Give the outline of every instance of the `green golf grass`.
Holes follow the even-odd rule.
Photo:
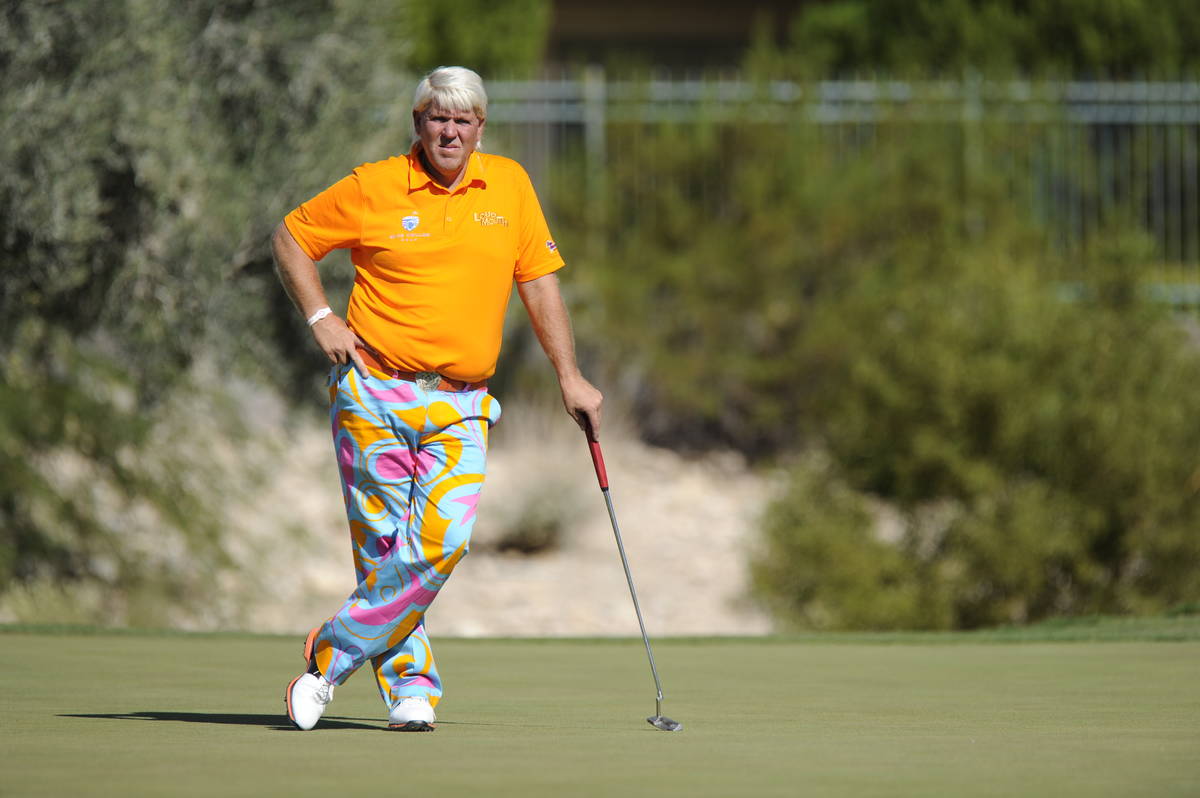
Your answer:
[[[1005,632],[979,635],[835,635],[757,640],[657,640],[654,649],[667,692],[664,713],[685,724],[682,733],[657,732],[643,720],[654,711],[654,690],[641,640],[441,640],[435,645],[447,688],[435,734],[386,732],[382,704],[367,673],[340,687],[321,725],[307,734],[290,729],[283,714],[282,689],[301,667],[300,639],[240,635],[120,634],[10,628],[0,634],[1,796],[238,796],[305,795],[570,796],[649,795],[710,796],[1169,796],[1200,795],[1200,618],[1045,627],[1029,641],[1009,642]]]

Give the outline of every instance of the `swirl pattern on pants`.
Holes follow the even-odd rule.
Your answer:
[[[406,696],[425,695],[436,705],[443,691],[423,622],[425,613],[457,563],[467,552],[485,472],[488,431],[500,417],[500,404],[483,389],[463,392],[426,391],[413,382],[388,378],[375,370],[363,378],[349,365],[338,365],[331,371],[331,424],[349,524],[358,586],[338,612],[322,625],[316,640],[315,657],[321,672],[334,684],[341,684],[368,659],[372,662],[382,697],[389,705]]]

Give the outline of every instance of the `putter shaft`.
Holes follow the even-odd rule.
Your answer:
[[[588,436],[591,454],[597,477],[604,498],[636,614],[656,688],[656,714],[646,720],[654,727],[666,731],[680,731],[683,725],[662,715],[663,692],[649,638],[645,626],[631,571],[620,531],[611,497],[603,458],[598,441],[592,440],[590,433]]]
[[[656,715],[661,717],[663,696],[661,681],[658,674],[649,638],[647,634],[627,556],[624,548],[609,489],[606,485],[601,488],[603,494],[632,599],[654,679],[656,688]]]

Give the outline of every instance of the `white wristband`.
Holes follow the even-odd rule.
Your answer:
[[[312,314],[307,320],[307,324],[310,328],[316,323],[328,316],[333,314],[332,309],[327,306],[319,309]]]

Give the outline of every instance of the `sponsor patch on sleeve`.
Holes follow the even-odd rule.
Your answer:
[[[548,239],[545,243],[547,248],[550,252],[554,252],[557,250],[557,246],[554,241]]]

